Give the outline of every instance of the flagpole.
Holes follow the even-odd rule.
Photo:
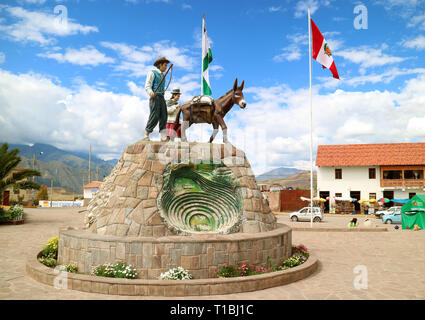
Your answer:
[[[203,12],[202,14],[202,19],[203,17],[202,23],[201,38],[202,44],[201,55],[201,96],[203,93],[203,56],[204,52],[203,51],[204,45],[203,43],[204,39],[203,32],[204,34],[205,24],[205,16]],[[203,124],[201,123],[200,141],[203,142]]]
[[[311,228],[313,228],[313,145],[312,122],[312,65],[311,61],[312,55],[311,49],[312,44],[311,37],[311,24],[310,9],[308,9],[308,17],[309,39],[309,70],[310,92],[310,161],[311,165],[310,178],[310,201],[311,223]]]

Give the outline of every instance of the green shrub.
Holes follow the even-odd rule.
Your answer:
[[[95,267],[93,271],[93,274],[97,276],[109,277],[116,278],[121,278],[134,279],[138,276],[137,275],[136,269],[132,267],[132,266],[122,262],[119,262],[115,264],[108,264],[108,263]]]
[[[62,271],[64,271],[72,273],[78,273],[78,266],[74,264],[69,264],[65,265],[62,265],[58,266],[58,269]]]
[[[54,237],[50,239],[49,238],[48,243],[47,242],[44,246],[43,250],[42,250],[39,259],[38,257],[38,261],[45,265],[49,267],[54,267],[57,265],[58,247],[58,237]]]
[[[8,211],[8,215],[10,218],[10,220],[13,220],[18,218],[22,218],[24,213],[24,211],[22,207],[18,205],[17,205],[10,207],[10,209]]]
[[[41,257],[37,260],[48,267],[50,267],[52,268],[56,266],[57,262],[57,260],[53,258],[45,257]]]

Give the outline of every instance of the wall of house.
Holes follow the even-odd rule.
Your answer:
[[[335,193],[342,193],[342,197],[350,197],[350,191],[361,191],[361,199],[369,199],[369,193],[376,193],[376,197],[378,198],[382,197],[382,193],[380,185],[380,173],[379,166],[371,166],[369,167],[318,167],[317,177],[318,185],[318,192],[323,191],[329,191],[331,196],[335,196]],[[369,179],[369,168],[376,168],[376,179]],[[342,179],[335,179],[335,169],[342,169]]]
[[[318,196],[320,191],[329,191],[331,196],[335,196],[335,193],[342,193],[342,197],[350,197],[350,191],[361,191],[361,199],[369,199],[369,193],[376,193],[377,199],[382,198],[384,191],[389,190],[394,191],[394,199],[405,199],[409,198],[409,193],[425,194],[425,190],[422,188],[404,188],[404,192],[402,188],[381,188],[380,183],[381,175],[379,166],[370,166],[366,167],[318,167],[317,173],[318,189]],[[376,168],[376,179],[369,179],[369,168]],[[335,179],[335,169],[342,169],[342,179]]]

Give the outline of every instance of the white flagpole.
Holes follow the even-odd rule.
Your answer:
[[[312,47],[311,34],[311,24],[310,9],[308,9],[308,17],[309,39],[309,64],[310,86],[310,154],[311,170],[310,175],[311,173],[310,180],[310,201],[311,223],[311,228],[313,228],[313,145],[312,122],[312,65],[311,61],[312,55],[312,50],[311,45]]]

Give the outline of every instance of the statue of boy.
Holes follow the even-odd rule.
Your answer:
[[[173,142],[176,136],[180,138],[181,138],[181,125],[179,124],[175,124],[176,118],[179,112],[181,106],[178,102],[181,95],[180,88],[175,87],[172,91],[171,93],[171,97],[172,98],[167,101],[167,107],[168,117],[166,127],[166,133],[170,140]]]
[[[164,57],[159,57],[154,63],[155,68],[150,71],[147,76],[145,85],[145,89],[147,93],[150,98],[149,104],[150,112],[149,118],[146,126],[144,140],[150,141],[149,135],[154,129],[159,121],[159,131],[161,135],[161,141],[166,141],[166,134],[165,132],[167,120],[167,110],[166,103],[164,97],[165,85],[165,81],[161,81],[164,75],[163,72],[167,71],[168,63],[171,62]]]

